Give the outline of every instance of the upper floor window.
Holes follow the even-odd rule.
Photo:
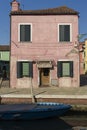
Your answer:
[[[59,24],[58,29],[59,27],[58,32],[59,32],[58,35],[59,33],[59,37],[58,41],[61,42],[70,42],[71,40],[71,25],[69,24]]]
[[[20,24],[19,27],[19,41],[22,42],[31,42],[32,40],[31,33],[32,35],[31,31],[32,33],[32,28],[31,24]]]

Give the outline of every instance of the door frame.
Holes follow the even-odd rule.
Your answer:
[[[39,68],[39,86],[50,86],[50,68]],[[43,84],[42,81],[42,76],[43,70],[44,70],[47,69],[49,70],[49,80],[48,78],[49,81],[47,85]]]

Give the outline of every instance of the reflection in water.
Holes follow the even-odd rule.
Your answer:
[[[87,127],[77,126],[78,127],[74,127],[70,130],[87,130]]]
[[[0,121],[0,130],[37,130],[35,129],[40,130],[87,130],[87,118],[84,119],[78,118],[79,119],[70,117],[68,118],[64,117],[62,118],[56,118],[44,119],[40,120],[24,121]]]
[[[74,127],[81,126],[86,127],[86,129],[80,129],[83,130],[87,130],[87,112],[82,113],[84,114],[79,113],[81,114],[76,113],[78,114],[74,113],[71,114],[73,115],[68,115],[67,117],[67,115],[60,118],[63,120],[69,125]],[[77,130],[79,130],[78,128]]]
[[[40,130],[69,130],[73,127],[71,126],[66,123],[64,123],[66,122],[62,120],[57,118],[49,118],[51,119],[40,120],[26,121],[13,121],[15,122],[11,121],[0,121],[0,130],[37,130],[35,129]]]

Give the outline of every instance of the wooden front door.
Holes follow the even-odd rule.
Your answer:
[[[50,73],[50,69],[48,68],[41,68],[40,73],[40,83],[41,81],[40,85],[43,86],[49,86]]]

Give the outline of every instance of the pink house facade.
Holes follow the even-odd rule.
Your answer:
[[[10,41],[11,48],[10,59],[10,87],[13,88],[29,88],[33,83],[33,87],[36,88],[44,86],[45,87],[50,86],[55,87],[53,86],[62,87],[79,87],[79,54],[78,49],[75,48],[75,43],[79,41],[77,41],[78,31],[78,12],[65,6],[54,8],[42,10],[21,10],[20,8],[20,4],[15,0],[11,3],[12,9],[10,15],[10,30],[11,34]]]

